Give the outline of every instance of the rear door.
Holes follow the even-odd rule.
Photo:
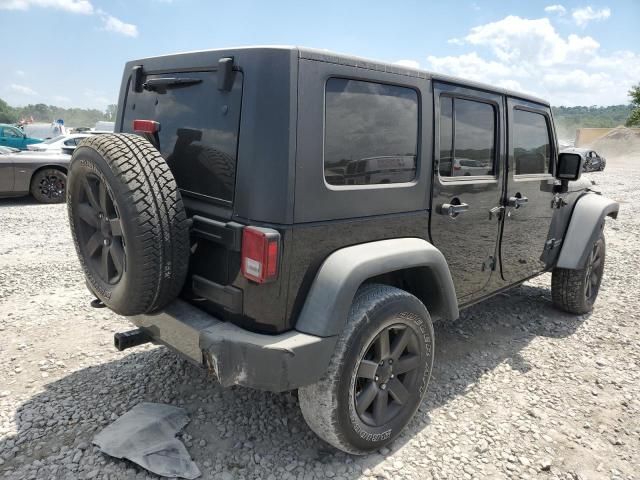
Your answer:
[[[549,107],[514,98],[507,98],[509,172],[507,180],[505,217],[501,245],[501,262],[503,279],[510,283],[521,281],[538,273],[545,269],[544,255],[546,250],[555,248],[554,242],[547,244],[554,209],[552,204],[554,180],[553,173],[557,149]]]
[[[464,303],[482,295],[482,290],[488,282],[496,263],[500,205],[504,176],[501,160],[504,156],[504,142],[500,133],[503,129],[503,96],[478,90],[437,82],[434,87],[435,133],[433,194],[430,233],[433,243],[442,251],[449,265],[459,302]]]
[[[133,132],[133,120],[153,120],[160,124],[157,140],[160,152],[169,165],[183,196],[198,199],[223,207],[229,216],[234,196],[238,138],[242,92],[242,72],[234,72],[233,83],[230,90],[220,90],[216,71],[169,72],[146,72],[142,79],[140,91],[130,88],[125,101],[122,131]]]

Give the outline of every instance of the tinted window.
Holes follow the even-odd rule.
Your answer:
[[[513,117],[513,147],[515,163],[515,174],[539,174],[548,173],[549,169],[551,150],[549,133],[545,116],[541,114],[515,109]]]
[[[440,146],[439,169],[441,176],[451,176],[453,156],[453,98],[449,97],[440,97]]]
[[[5,137],[18,138],[22,137],[22,135],[19,131],[19,130],[7,127],[5,127],[4,130],[4,135]]]
[[[334,185],[363,185],[410,182],[416,177],[418,126],[418,97],[414,89],[346,79],[332,78],[326,84],[324,173],[327,183]]]
[[[124,131],[132,131],[133,120],[138,119],[154,120],[160,123],[159,140],[160,152],[167,162],[180,188],[184,191],[228,201],[233,200],[242,89],[242,72],[236,72],[231,92],[221,92],[218,88],[216,72],[179,72],[177,73],[145,76],[145,81],[161,78],[189,79],[192,83],[171,85],[167,87],[147,88],[138,93],[130,91],[127,98],[123,126]]]
[[[441,97],[440,102],[440,175],[445,177],[468,176],[485,176],[494,174],[495,145],[495,111],[493,106],[489,104],[460,98]]]

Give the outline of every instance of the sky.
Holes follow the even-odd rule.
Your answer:
[[[43,102],[64,107],[104,108],[116,101],[125,62],[132,59],[177,52],[246,45],[296,45],[325,49],[445,73],[539,95],[557,106],[629,104],[628,89],[640,81],[640,0],[582,1],[454,0],[432,1],[325,0],[321,1],[237,0],[0,0],[0,37],[5,41],[0,60],[0,98],[15,106]]]

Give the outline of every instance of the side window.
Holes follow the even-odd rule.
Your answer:
[[[9,128],[5,127],[4,130],[4,135],[5,137],[14,138],[20,138],[21,136],[17,130],[12,128]]]
[[[325,120],[324,175],[327,183],[331,185],[369,185],[412,182],[415,178],[417,169],[418,124],[418,96],[416,91],[409,88],[341,78],[332,78],[327,81],[325,95]]]
[[[66,140],[64,143],[65,146],[76,146],[77,144],[77,139],[73,138],[73,139]]]
[[[544,174],[550,172],[551,142],[546,118],[543,114],[517,109],[513,111],[513,148],[515,164],[515,175],[538,174]]]
[[[440,149],[439,172],[441,177],[478,176],[491,176],[495,174],[496,132],[496,114],[495,109],[491,104],[466,99],[442,96],[440,100]]]
[[[453,97],[440,97],[440,145],[439,168],[439,172],[441,176],[446,177],[451,176],[452,172],[453,152]]]

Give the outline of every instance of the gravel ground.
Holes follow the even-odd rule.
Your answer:
[[[388,448],[367,457],[352,457],[332,449],[316,438],[304,424],[295,395],[263,393],[242,388],[222,389],[207,375],[163,348],[146,346],[120,353],[112,347],[112,333],[130,328],[127,321],[106,310],[92,310],[71,242],[64,205],[40,206],[27,199],[0,201],[0,400],[0,479],[90,478],[157,478],[131,463],[106,457],[90,444],[96,432],[141,401],[166,402],[184,406],[192,418],[182,437],[206,479],[260,478],[271,479],[352,478],[487,479],[526,478],[563,479],[640,478],[640,357],[638,249],[640,230],[640,158],[634,163],[610,162],[605,174],[590,174],[606,195],[621,201],[620,219],[607,225],[607,262],[604,283],[595,309],[591,315],[577,316],[556,312],[550,305],[549,274],[465,311],[458,322],[436,326],[436,366],[425,402],[405,433]]]

